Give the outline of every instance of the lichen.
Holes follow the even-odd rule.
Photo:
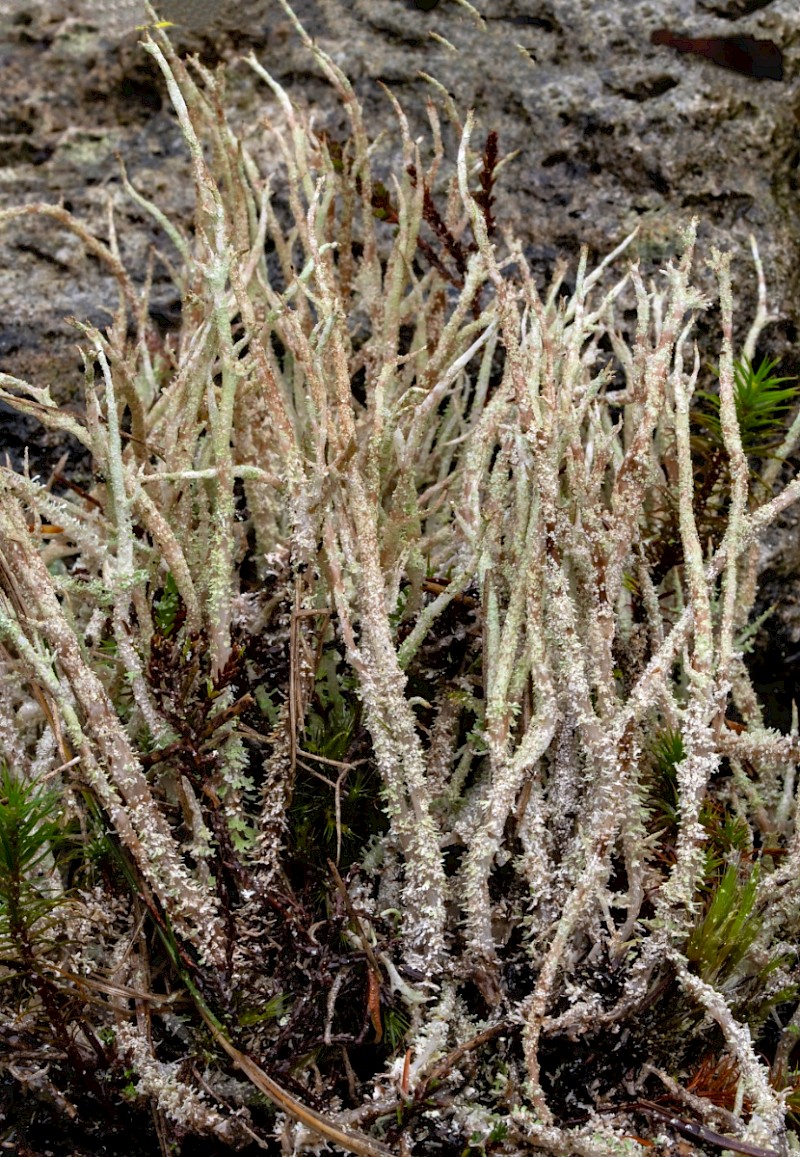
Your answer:
[[[719,290],[713,304],[695,289],[697,222],[662,272],[625,265],[629,236],[592,269],[587,252],[544,287],[534,283],[521,244],[498,229],[497,183],[504,164],[494,132],[476,147],[475,118],[430,105],[430,148],[397,106],[400,160],[386,173],[348,80],[284,8],[342,105],[346,133],[316,126],[254,58],[246,62],[267,85],[269,175],[226,120],[223,76],[179,59],[161,34],[143,44],[164,77],[192,162],[197,206],[192,231],[178,227],[124,177],[125,189],[168,242],[183,316],[166,341],[153,332],[146,294],[126,273],[112,224],[104,243],[61,206],[29,205],[0,213],[0,223],[39,215],[60,227],[115,274],[120,300],[107,330],[83,325],[86,413],[62,414],[45,387],[0,375],[0,399],[77,438],[96,460],[97,487],[53,486],[0,466],[0,756],[27,782],[44,778],[65,802],[53,822],[75,842],[79,867],[47,859],[54,898],[81,884],[83,903],[64,907],[61,939],[36,949],[14,999],[40,1035],[49,1016],[85,1091],[98,1062],[110,1086],[150,1105],[163,1146],[190,1133],[265,1146],[275,1123],[259,1103],[245,1122],[238,1084],[214,1068],[229,1065],[285,1114],[284,1143],[307,1149],[327,1140],[372,1156],[412,1145],[433,1153],[503,1145],[506,1153],[632,1154],[639,1106],[623,1090],[668,1095],[713,1118],[712,1097],[683,1090],[666,1068],[701,1079],[713,1058],[729,1057],[738,1086],[721,1121],[763,1147],[781,1144],[798,972],[798,737],[767,728],[742,657],[757,590],[759,537],[799,495],[746,434],[736,366],[767,386],[752,360],[768,316],[763,271],[753,248],[763,297],[739,358],[730,256],[710,255]],[[739,895],[748,935],[733,955],[710,929],[727,897]],[[786,461],[800,433],[780,400],[769,445]],[[696,316],[714,304],[722,323],[717,348],[693,349]],[[709,395],[702,365],[717,360],[718,382]],[[306,810],[327,819],[316,845]],[[443,144],[452,128],[459,154],[449,166]],[[712,945],[731,968],[704,968]],[[760,1032],[770,1012],[782,1042]]]

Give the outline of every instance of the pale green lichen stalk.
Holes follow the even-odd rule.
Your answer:
[[[220,76],[178,60],[165,36],[144,41],[165,79],[191,158],[197,209],[191,236],[123,177],[125,188],[177,251],[182,327],[160,346],[148,328],[146,296],[121,264],[112,225],[106,245],[61,206],[32,205],[0,212],[0,225],[20,230],[36,214],[72,232],[116,276],[120,299],[110,328],[80,327],[86,350],[86,415],[62,413],[45,386],[0,375],[0,398],[79,440],[103,475],[91,495],[0,468],[0,756],[24,785],[44,779],[64,797],[63,816],[106,866],[83,892],[52,860],[48,886],[82,934],[28,966],[56,977],[38,990],[78,1019],[77,1055],[94,1047],[112,1084],[127,1070],[126,1096],[151,1107],[163,1145],[192,1132],[234,1145],[277,1128],[287,1149],[326,1138],[355,1153],[388,1153],[379,1131],[420,1151],[554,1152],[599,1155],[634,1152],[631,1117],[571,1119],[560,1084],[587,1041],[628,1039],[643,1082],[644,1030],[674,1092],[708,1049],[733,1058],[741,1090],[725,1121],[765,1150],[780,1145],[792,1045],[785,1035],[769,1072],[756,1039],[769,1009],[789,1033],[796,998],[800,841],[795,783],[798,739],[766,728],[740,652],[756,595],[758,538],[800,494],[797,478],[776,492],[778,472],[767,462],[755,487],[736,378],[747,371],[768,316],[762,268],[757,316],[737,364],[731,255],[711,255],[720,308],[719,386],[704,426],[713,472],[698,461],[696,418],[703,357],[693,345],[696,316],[711,303],[696,287],[696,224],[688,223],[676,258],[648,284],[624,241],[593,270],[584,251],[569,293],[560,267],[542,291],[514,238],[497,239],[492,198],[501,162],[492,136],[476,150],[474,117],[444,125],[430,105],[432,149],[418,142],[398,105],[401,160],[384,172],[349,81],[296,25],[344,108],[349,127],[342,141],[314,126],[257,60],[246,62],[266,82],[268,175],[226,122]],[[708,931],[743,873],[751,938],[737,956]],[[320,1099],[345,1070],[325,1115],[299,1095],[314,1071]],[[276,1126],[244,1095],[243,1077],[281,1109]],[[374,1037],[374,1071],[355,1070],[348,1052]],[[798,420],[770,433],[785,460],[800,433]],[[293,1074],[291,1093],[260,1067],[271,1056]],[[716,953],[733,962],[723,981],[696,963]],[[317,878],[300,886],[299,830]],[[459,155],[448,185],[443,139],[455,134]],[[216,1058],[201,1077],[192,1066],[201,1048]],[[65,998],[76,975],[93,999]],[[180,1021],[167,1006],[177,989],[185,996]],[[39,1021],[48,1012],[19,990]]]

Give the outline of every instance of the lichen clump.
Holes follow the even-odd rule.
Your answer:
[[[192,161],[196,194],[194,230],[185,232],[124,178],[125,190],[162,228],[182,308],[178,330],[159,338],[148,315],[148,287],[132,283],[111,234],[101,241],[61,206],[32,205],[0,213],[4,225],[38,214],[71,231],[118,277],[119,303],[106,332],[80,324],[87,381],[83,416],[59,411],[45,386],[0,375],[0,398],[75,438],[95,462],[95,489],[0,468],[0,791],[0,966],[9,1076],[23,1088],[48,1065],[40,1095],[71,1122],[102,1109],[111,1131],[148,1120],[164,1150],[191,1134],[236,1147],[280,1134],[287,1152],[328,1141],[350,1152],[616,1154],[687,1114],[698,1127],[767,1154],[781,1144],[798,1079],[794,1075],[800,846],[795,780],[798,738],[766,727],[743,658],[757,590],[759,536],[800,494],[800,481],[775,486],[798,435],[794,387],[755,355],[766,317],[764,281],[757,318],[736,350],[730,255],[711,254],[721,323],[714,380],[692,342],[694,318],[711,304],[694,285],[695,224],[687,224],[680,254],[648,285],[637,264],[622,268],[629,238],[592,270],[584,252],[568,289],[566,266],[538,287],[517,240],[500,232],[498,137],[429,104],[430,144],[420,145],[396,104],[402,163],[384,164],[346,77],[296,26],[348,114],[344,138],[314,127],[255,58],[247,60],[271,93],[268,175],[225,120],[223,77],[177,57],[161,33],[143,42],[164,76]]]

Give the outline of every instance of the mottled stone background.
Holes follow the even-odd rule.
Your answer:
[[[638,256],[654,269],[675,251],[679,229],[694,214],[700,218],[701,251],[715,244],[734,247],[744,316],[754,291],[746,237],[754,231],[762,250],[777,313],[770,343],[783,355],[794,343],[798,310],[798,200],[796,192],[800,98],[795,77],[800,49],[800,7],[794,1],[626,0],[482,0],[483,27],[453,0],[443,0],[431,13],[418,10],[411,0],[304,0],[296,6],[308,29],[352,77],[376,127],[394,128],[389,104],[376,81],[389,84],[422,132],[428,87],[418,75],[426,71],[446,86],[460,109],[476,108],[482,132],[496,128],[504,151],[520,150],[505,172],[498,204],[501,220],[524,239],[530,260],[545,276],[559,254],[574,255],[584,241],[599,255],[639,224]],[[90,0],[33,5],[0,0],[0,203],[63,199],[103,233],[106,196],[119,183],[114,153],[122,152],[138,185],[180,218],[189,214],[192,194],[186,155],[160,79],[129,29],[145,16],[141,0]],[[63,313],[100,319],[99,305],[114,298],[110,287],[73,242],[48,225],[31,230],[29,223],[3,232],[2,245],[0,352],[17,366],[55,354]],[[192,25],[177,29],[175,38],[210,61],[251,50],[322,121],[342,123],[341,113],[275,0],[216,5],[207,0],[162,0],[162,14]],[[774,39],[786,53],[786,78],[783,83],[739,77],[704,60],[650,45],[651,32],[665,26],[692,34],[750,33]],[[272,97],[247,68],[231,71],[230,96],[237,120],[254,122]],[[146,223],[119,199],[120,233],[135,269],[153,239]]]

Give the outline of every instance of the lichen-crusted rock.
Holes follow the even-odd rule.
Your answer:
[[[584,241],[601,252],[639,223],[639,252],[645,263],[656,267],[675,251],[676,232],[692,214],[700,219],[700,246],[715,243],[742,249],[739,279],[749,285],[753,277],[744,246],[750,230],[757,235],[783,328],[771,335],[781,348],[796,319],[798,235],[793,184],[797,105],[793,82],[800,11],[790,0],[761,5],[718,2],[702,13],[686,0],[654,6],[644,0],[614,6],[597,0],[502,0],[476,5],[487,17],[482,25],[453,2],[422,12],[409,0],[307,0],[295,6],[312,35],[344,67],[367,106],[371,123],[393,128],[393,111],[375,81],[389,83],[406,109],[421,116],[423,99],[432,93],[417,72],[436,76],[460,108],[475,107],[483,130],[498,129],[502,148],[520,154],[505,170],[498,213],[528,242],[527,256],[543,274],[561,253],[573,254]],[[179,217],[188,213],[188,164],[159,84],[130,30],[146,16],[143,0],[66,0],[46,7],[1,0],[5,109],[1,124],[4,200],[66,198],[101,227],[106,188],[116,182],[115,151],[124,152],[133,175]],[[278,78],[326,119],[333,103],[293,33],[278,0],[249,0],[237,5],[200,0],[162,0],[158,13],[177,22],[174,36],[209,60],[252,47]],[[3,237],[4,265],[16,269],[17,285],[7,272],[3,297],[4,326],[30,321],[34,332],[16,343],[25,363],[36,359],[61,314],[84,316],[98,299],[94,279],[59,237],[36,235],[30,243],[18,233]],[[782,85],[725,72],[707,61],[650,44],[650,35],[661,26],[695,35],[750,34],[773,40],[784,49],[787,79]],[[255,124],[265,99],[246,70],[237,70],[229,80],[233,104]],[[120,233],[142,267],[151,236],[126,229]]]
[[[146,5],[146,0],[85,0],[74,7],[75,11],[95,22],[103,33],[113,36],[122,35],[148,22],[150,18]],[[199,29],[213,22],[226,6],[215,0],[161,0],[152,6],[162,20],[179,23],[193,29]],[[0,0],[0,16],[15,17],[30,11],[34,6],[26,0]]]

